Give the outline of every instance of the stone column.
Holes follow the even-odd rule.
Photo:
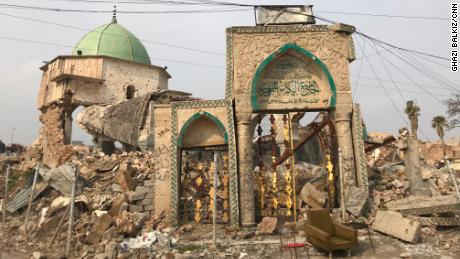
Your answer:
[[[255,198],[254,187],[253,170],[254,170],[253,163],[252,145],[253,131],[253,123],[251,120],[251,113],[237,116],[237,126],[238,162],[239,180],[240,188],[239,192],[240,200],[240,218],[242,227],[250,227],[255,225]]]
[[[347,190],[352,186],[356,186],[356,180],[354,174],[354,159],[352,138],[350,121],[351,119],[351,113],[352,109],[351,105],[339,105],[333,114],[333,119],[334,119],[338,145],[342,152],[342,157],[343,161],[342,166],[342,170],[344,177],[344,182],[345,190]]]
[[[405,155],[404,159],[405,165],[405,172],[407,179],[408,177],[410,187],[409,188],[411,195],[430,196],[430,192],[428,188],[424,184],[422,174],[418,144],[416,137],[412,136],[408,136],[403,138],[402,142],[403,141],[405,149]]]
[[[70,111],[65,111],[64,114],[64,144],[67,145],[71,144],[72,132],[72,120],[73,122],[72,116],[72,112]]]

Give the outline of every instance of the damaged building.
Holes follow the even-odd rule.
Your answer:
[[[139,39],[118,23],[115,16],[110,23],[93,30],[80,40],[71,55],[58,56],[41,67],[43,75],[37,100],[43,125],[40,134],[44,165],[55,167],[65,162],[71,154],[72,121],[76,119],[79,126],[92,135],[96,150],[110,155],[115,149],[115,142],[121,143],[125,151],[160,152],[163,161],[155,170],[152,204],[151,213],[156,215],[166,212],[173,225],[181,225],[188,221],[207,222],[211,206],[212,178],[211,169],[218,167],[219,222],[235,226],[254,226],[265,216],[278,216],[289,220],[300,216],[303,205],[300,197],[303,186],[313,178],[328,175],[329,182],[320,188],[330,192],[317,206],[335,208],[348,201],[352,212],[359,216],[368,196],[367,172],[364,141],[365,135],[359,105],[352,102],[349,63],[356,59],[352,36],[356,28],[347,24],[316,25],[312,15],[301,16],[286,12],[274,19],[266,19],[269,8],[261,8],[256,26],[227,27],[226,79],[225,99],[207,100],[194,97],[189,93],[169,89],[168,80],[172,76],[162,67],[153,65],[145,48]],[[316,164],[318,175],[305,176],[301,165],[306,162]],[[306,126],[300,126],[300,120],[308,113],[318,113],[317,117]],[[85,108],[75,119],[71,114],[80,106]],[[219,164],[213,164],[213,154],[218,154]]]

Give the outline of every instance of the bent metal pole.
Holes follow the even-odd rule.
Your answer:
[[[6,221],[6,215],[7,201],[8,189],[9,177],[11,168],[10,164],[8,164],[5,177],[5,183],[4,194],[2,210],[2,222],[5,223]]]
[[[71,252],[71,246],[72,234],[74,219],[75,196],[76,192],[76,186],[78,175],[78,168],[74,168],[74,174],[72,186],[71,191],[71,196],[69,213],[68,230],[67,241],[66,250],[66,254],[67,258],[70,258]]]
[[[38,163],[35,169],[35,172],[32,185],[30,194],[29,199],[29,201],[25,218],[24,229],[24,235],[27,239],[28,235],[28,227],[30,212],[34,195],[37,179],[40,166],[40,163]]]
[[[338,170],[339,172],[340,190],[340,200],[341,210],[342,222],[345,222],[346,218],[346,211],[344,193],[344,185],[343,166],[343,160],[342,151],[339,147],[338,151],[339,161],[339,166]]]

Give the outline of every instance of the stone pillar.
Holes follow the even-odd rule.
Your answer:
[[[72,120],[73,122],[72,116],[72,112],[70,111],[65,111],[64,114],[64,144],[67,145],[71,144],[72,132]]]
[[[353,146],[350,121],[352,108],[350,102],[350,105],[342,105],[338,106],[333,114],[333,119],[334,119],[338,145],[342,152],[342,157],[343,161],[342,166],[342,170],[344,178],[344,182],[345,190],[347,190],[352,186],[356,186],[356,180],[354,174],[354,161]]]
[[[250,118],[251,114],[246,114],[243,116],[237,116],[237,126],[238,162],[239,180],[240,188],[239,192],[240,200],[240,219],[242,227],[250,227],[255,225],[255,197],[254,188],[253,169],[254,171],[253,162],[252,146],[253,130],[253,123]]]
[[[403,137],[403,141],[405,149],[405,155],[404,159],[405,165],[405,174],[409,181],[409,186],[410,184],[409,190],[411,195],[429,196],[430,192],[428,188],[424,185],[420,161],[420,156],[419,152],[418,143],[414,136]]]

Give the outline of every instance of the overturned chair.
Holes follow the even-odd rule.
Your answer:
[[[307,211],[307,224],[305,224],[305,232],[307,237],[307,241],[314,246],[321,248],[329,252],[329,257],[332,258],[332,252],[338,250],[348,250],[351,254],[351,249],[357,246],[358,242],[358,231],[353,229],[332,221],[328,209],[321,209],[319,210],[311,210]]]

